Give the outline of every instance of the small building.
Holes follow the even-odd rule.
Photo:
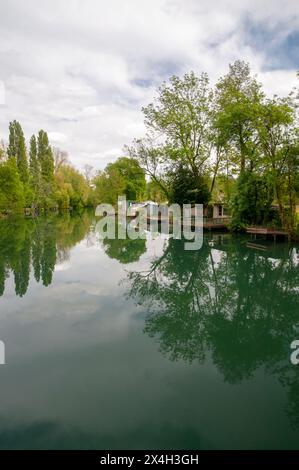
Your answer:
[[[213,207],[213,218],[226,218],[230,216],[230,212],[227,206],[223,204],[214,204]]]
[[[204,207],[204,217],[210,218],[213,219],[217,219],[221,218],[225,219],[230,217],[230,212],[228,206],[223,203],[213,203]]]

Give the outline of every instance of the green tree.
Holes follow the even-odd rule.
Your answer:
[[[22,128],[18,121],[15,120],[9,123],[9,143],[7,151],[8,158],[15,158],[17,166],[21,181],[25,184],[28,182],[28,166],[26,152],[26,147],[25,140]]]
[[[53,183],[54,177],[54,160],[52,150],[49,142],[47,133],[43,130],[40,130],[38,134],[38,142],[37,147],[38,145],[37,154],[38,160],[41,170],[41,174],[44,182],[49,184]]]
[[[97,202],[103,202],[113,204],[113,205],[117,203],[118,196],[125,195],[128,200],[142,200],[145,194],[146,186],[145,174],[143,170],[140,166],[137,160],[125,157],[122,157],[114,162],[107,165],[104,171],[100,172],[94,179],[94,183],[96,187],[95,191]]]
[[[23,185],[20,178],[16,164],[15,158],[10,158],[9,160],[2,163],[0,163],[0,212],[20,212],[24,206],[24,194]]]
[[[58,203],[61,208],[67,208],[71,206],[75,208],[87,206],[90,192],[90,188],[86,180],[82,174],[69,164],[61,164],[55,175],[56,191],[55,195]]]
[[[30,140],[29,161],[30,181],[30,185],[32,192],[32,201],[35,205],[39,204],[41,193],[41,177],[40,164],[38,159],[37,150],[37,143],[35,135],[32,135]]]
[[[39,178],[40,168],[37,153],[37,143],[35,135],[32,135],[31,139],[30,140],[29,163],[30,173],[31,177],[36,181]]]
[[[135,159],[124,157],[120,157],[115,162],[107,164],[106,170],[107,174],[111,175],[117,172],[124,181],[124,193],[129,201],[130,200],[138,201],[142,200],[145,194],[146,185],[145,176],[145,172],[140,166],[137,160]]]
[[[155,181],[151,179],[148,183],[147,181],[145,199],[147,200],[151,200],[156,202],[161,203],[165,202],[165,193],[161,188]]]
[[[273,188],[271,178],[267,177],[264,175],[259,175],[249,171],[245,171],[239,176],[233,196],[231,200],[232,216],[231,227],[237,230],[244,228],[247,224],[258,224],[262,225],[270,221],[271,209],[273,198]]]
[[[40,168],[40,177],[39,200],[40,204],[45,208],[49,208],[57,204],[54,197],[54,160],[51,147],[50,146],[47,133],[43,130],[40,130],[38,134],[37,143],[37,154],[38,164]]]
[[[6,154],[4,142],[1,139],[0,142],[0,163],[3,158],[4,160],[4,158]]]
[[[257,122],[257,128],[260,146],[263,153],[265,170],[270,174],[274,190],[275,203],[277,201],[282,226],[288,229],[291,235],[295,229],[295,206],[298,193],[296,189],[297,185],[299,165],[299,142],[298,127],[296,127],[296,110],[290,98],[284,99],[276,97],[265,101],[260,107]]]
[[[125,146],[125,150],[133,159],[137,160],[140,166],[155,185],[160,188],[160,191],[164,194],[164,198],[169,199],[170,195],[170,182],[168,177],[169,167],[169,163],[165,155],[163,144],[157,144],[153,135],[148,134],[144,139],[134,139],[132,146]]]
[[[213,93],[209,85],[209,80],[207,75],[203,73],[198,77],[192,72],[181,77],[172,76],[168,83],[163,83],[159,89],[156,100],[143,109],[148,136],[146,140],[137,140],[129,150],[131,156],[137,158],[140,164],[151,178],[163,189],[167,198],[169,199],[169,185],[167,179],[169,172],[178,171],[181,166],[186,167],[193,175],[200,188],[201,182],[201,177],[207,174],[208,168],[208,161],[211,155],[213,134],[212,129]],[[156,174],[163,169],[164,178]]]
[[[228,74],[221,78],[216,85],[216,108],[214,116],[214,126],[218,132],[218,138],[222,144],[228,144],[231,148],[232,162],[238,166],[240,172],[253,168],[256,159],[257,147],[256,117],[260,108],[259,107],[264,96],[260,85],[257,81],[255,77],[252,77],[249,64],[239,60],[234,63],[229,65],[229,70]]]
[[[95,199],[97,203],[106,203],[110,204],[115,205],[117,204],[118,196],[124,195],[125,187],[125,182],[121,175],[119,174],[117,170],[113,169],[108,173],[106,170],[100,172],[94,179],[95,189]]]
[[[208,203],[210,198],[210,194],[208,186],[207,181],[203,176],[199,176],[195,177],[193,173],[187,168],[182,166],[177,169],[179,170],[174,172],[171,185],[171,193],[170,202],[175,203],[181,204],[185,204],[189,203],[194,204],[199,203],[204,204]]]

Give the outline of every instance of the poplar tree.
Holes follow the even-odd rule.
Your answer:
[[[30,174],[35,181],[38,179],[40,166],[39,168],[39,162],[37,156],[37,143],[35,135],[32,135],[30,141],[29,162]]]
[[[9,158],[15,158],[20,178],[23,183],[28,183],[28,166],[26,152],[26,147],[25,140],[22,128],[18,121],[15,120],[9,123],[9,143],[8,147],[7,152]]]
[[[41,129],[38,134],[37,156],[38,160],[41,170],[41,175],[44,182],[51,184],[54,180],[54,160],[52,151],[51,147],[49,143],[48,136],[46,132]]]

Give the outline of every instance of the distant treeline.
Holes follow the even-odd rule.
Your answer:
[[[70,164],[66,153],[50,146],[47,132],[40,130],[36,136],[32,135],[27,149],[24,135],[21,125],[18,121],[14,121],[9,124],[9,140],[6,148],[3,144],[0,148],[0,213],[13,213],[22,211],[25,206],[38,210],[87,206],[92,204],[91,196],[92,191],[86,178]]]
[[[95,172],[92,166],[84,165],[84,175],[71,165],[66,152],[50,146],[47,132],[40,130],[36,136],[32,135],[27,146],[21,125],[18,121],[14,121],[9,124],[9,138],[7,147],[2,143],[0,147],[0,213],[14,213],[23,212],[24,208],[30,208],[40,212],[47,210],[90,207],[102,202],[116,204],[118,195],[126,195],[129,200],[140,200],[147,196],[147,184],[145,178],[145,173],[136,160],[131,158],[121,157],[114,162],[108,164],[104,170]],[[159,195],[154,191],[153,195],[159,199]],[[148,185],[150,191],[153,191],[152,185]]]

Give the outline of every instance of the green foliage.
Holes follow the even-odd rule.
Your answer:
[[[4,212],[8,213],[13,212],[20,212],[24,205],[24,194],[23,185],[20,178],[14,156],[7,161],[0,163],[0,212]]]
[[[139,201],[143,199],[145,194],[146,186],[145,174],[136,160],[125,157],[121,157],[113,163],[108,164],[104,171],[100,172],[94,179],[96,198],[97,202],[103,202],[115,205],[117,202],[118,196],[125,195],[128,200]]]
[[[231,201],[232,219],[231,224],[233,229],[240,229],[249,224],[267,224],[269,221],[271,213],[271,204],[273,200],[273,188],[270,180],[248,171],[246,172],[242,172],[237,182],[234,194]]]
[[[0,163],[5,157],[5,147],[3,141],[0,140]]]
[[[50,147],[47,133],[41,129],[38,134],[38,144],[37,155],[38,161],[41,169],[41,173],[44,183],[52,183],[54,176],[54,160],[51,147]]]
[[[55,265],[57,261],[63,261],[69,258],[69,252],[71,248],[85,237],[90,227],[92,215],[85,211],[83,215],[79,215],[75,211],[71,217],[69,213],[61,215],[53,214],[49,214],[45,217],[41,216],[37,218],[26,218],[22,216],[11,216],[4,220],[0,220],[0,297],[4,292],[6,279],[10,270],[14,273],[15,291],[18,296],[24,296],[28,288],[30,277],[30,272],[31,264],[34,277],[37,282],[41,282],[45,286],[49,286],[52,281]]]
[[[156,100],[143,109],[147,134],[144,139],[135,140],[129,150],[130,155],[137,159],[144,170],[161,189],[168,200],[188,201],[197,199],[196,189],[201,190],[202,184],[196,185],[193,181],[209,181],[212,202],[231,202],[234,214],[233,225],[240,228],[249,223],[266,223],[270,217],[274,217],[273,222],[277,223],[275,211],[270,211],[269,205],[278,205],[279,223],[292,236],[296,227],[295,208],[299,198],[299,147],[298,110],[294,93],[284,100],[276,96],[271,100],[267,99],[257,79],[251,73],[249,64],[239,60],[229,66],[229,73],[219,79],[214,89],[210,89],[208,77],[203,73],[197,78],[193,72],[182,77],[172,77],[157,90]],[[208,200],[202,194],[197,200]]]
[[[145,117],[145,123],[148,133],[147,138],[142,140],[136,140],[132,147],[128,149],[131,156],[137,159],[144,170],[163,190],[166,198],[169,199],[171,190],[169,186],[168,175],[182,166],[192,172],[195,178],[205,175],[207,170],[206,162],[210,155],[212,134],[211,119],[213,107],[213,94],[210,88],[208,76],[203,73],[198,77],[192,72],[180,78],[175,76],[170,77],[169,83],[164,83],[159,87],[156,99],[153,103],[142,109]]]
[[[281,99],[276,97],[271,100],[267,100],[260,106],[259,115],[257,122],[257,129],[261,150],[263,153],[264,164],[271,176],[273,184],[275,202],[277,203],[282,226],[287,229],[290,234],[294,233],[295,227],[295,214],[296,200],[299,196],[298,187],[299,159],[299,137],[296,119],[296,108],[290,97],[286,99]]]
[[[32,135],[31,139],[30,140],[30,145],[29,158],[30,158],[29,162],[30,174],[33,180],[37,180],[39,176],[40,171],[40,167],[37,152],[37,143],[35,135]]]
[[[85,178],[69,164],[66,152],[54,148],[54,157],[46,131],[40,130],[37,138],[31,137],[29,155],[29,179],[24,135],[20,125],[16,120],[9,124],[9,142],[7,151],[0,145],[0,156],[2,163],[7,159],[15,162],[21,186],[14,188],[16,194],[23,192],[24,204],[39,209],[79,207],[105,202],[115,205],[119,195],[126,195],[128,200],[140,201],[145,198],[173,202],[200,202],[231,203],[233,218],[232,225],[240,228],[247,224],[278,223],[292,236],[297,230],[296,209],[299,199],[299,146],[298,109],[294,93],[283,99],[276,96],[272,99],[267,99],[257,79],[251,73],[249,65],[241,60],[229,65],[228,73],[219,79],[214,88],[210,86],[208,76],[204,73],[198,76],[191,72],[181,77],[173,76],[158,88],[155,100],[143,109],[147,134],[145,138],[135,140],[132,146],[127,148],[130,158],[123,157],[110,164],[93,179],[92,170],[86,165]],[[7,201],[4,191],[0,188],[2,207]],[[145,175],[151,180],[146,184]]]
[[[22,128],[19,122],[15,121],[11,121],[9,125],[9,145],[7,150],[7,154],[9,158],[15,158],[17,165],[21,181],[25,184],[28,182],[28,165],[27,161],[25,140]]]
[[[105,252],[109,257],[113,259],[117,259],[120,263],[125,264],[132,263],[138,261],[142,254],[144,254],[146,250],[146,243],[145,239],[139,238],[135,240],[131,240],[130,238],[123,239],[119,239],[116,237],[115,239],[111,239],[105,238],[103,241],[103,245]]]
[[[165,196],[165,194],[160,185],[153,180],[151,180],[146,184],[146,188],[145,199],[148,200],[154,201],[158,203],[163,203],[166,201]]]
[[[30,139],[29,150],[29,169],[28,169],[25,140],[21,126],[16,120],[9,124],[9,144],[6,152],[1,142],[0,151],[0,177],[2,182],[0,188],[0,212],[15,212],[20,211],[25,207],[30,207],[42,211],[59,207],[63,209],[83,207],[89,204],[94,204],[94,194],[87,179],[69,164],[66,153],[56,149],[57,164],[55,173],[53,152],[47,134],[44,130],[40,130],[37,139],[34,134]]]
[[[173,174],[171,186],[171,197],[170,202],[172,203],[185,204],[189,203],[193,204],[197,203],[204,204],[208,203],[210,198],[210,194],[207,182],[204,177],[200,176],[195,177],[193,173],[187,168],[179,167],[178,171]]]
[[[239,165],[240,171],[244,171],[247,165],[253,166],[256,155],[256,147],[255,143],[256,129],[255,123],[258,113],[260,104],[264,96],[260,85],[255,78],[251,76],[249,64],[242,61],[238,61],[230,65],[228,74],[220,79],[216,86],[216,105],[214,121],[214,125],[218,132],[217,136],[222,144],[228,144],[235,150],[236,160],[236,164]]]
[[[114,175],[116,172],[123,181],[124,187],[124,193],[128,200],[139,201],[143,199],[146,187],[145,175],[144,171],[140,166],[137,160],[130,158],[124,157],[119,158],[113,163],[108,164],[106,168],[107,175]]]
[[[89,185],[83,175],[70,165],[61,165],[55,176],[56,185],[57,189],[55,196],[60,208],[67,208],[70,206],[74,208],[78,208],[83,207],[87,205],[90,191]]]

